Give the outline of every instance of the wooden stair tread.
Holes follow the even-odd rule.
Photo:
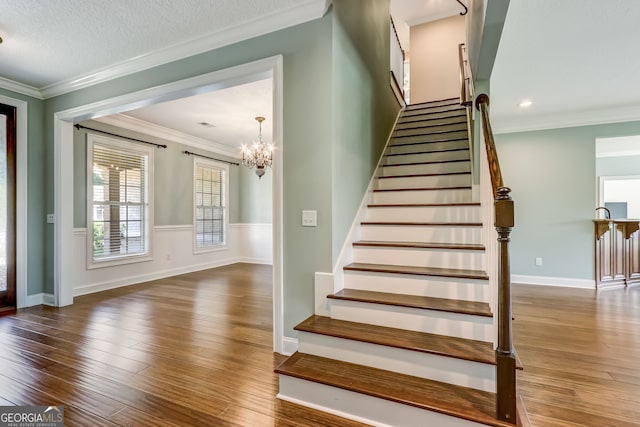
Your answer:
[[[484,251],[485,249],[484,245],[478,244],[465,244],[443,243],[417,242],[405,242],[383,241],[355,241],[352,246],[373,247],[382,247],[405,248],[434,249],[470,250],[475,251]]]
[[[463,227],[481,227],[482,223],[475,222],[471,223],[463,222],[465,223],[455,222],[417,222],[383,221],[363,221],[359,224],[364,225],[371,225],[394,226],[449,226],[456,227],[454,226]]]
[[[460,132],[468,132],[468,130],[466,129],[460,129],[456,130],[448,130],[430,131],[422,134],[406,135],[399,135],[395,134],[393,135],[393,139],[412,137],[416,137],[434,135],[441,135],[449,133]]]
[[[496,427],[514,427],[512,425],[495,419],[495,394],[489,392],[458,386],[398,373],[296,352],[276,369],[276,373],[331,386],[383,399]]]
[[[346,288],[336,293],[328,296],[328,298],[387,305],[438,311],[442,311],[463,314],[486,317],[492,317],[488,303],[481,302],[439,298],[383,292],[378,292]]]
[[[383,164],[382,167],[395,167],[402,166],[425,165],[436,164],[445,163],[466,162],[470,162],[470,159],[458,159],[454,160],[441,160],[437,161],[421,162],[402,163],[396,164]]]
[[[467,140],[470,138],[463,138],[457,137],[455,138],[445,138],[435,139],[432,141],[425,141],[421,142],[422,144],[432,142],[445,142],[454,141]],[[390,139],[409,138],[415,138],[423,136],[428,136],[432,134],[438,132],[429,133],[414,135],[395,135]],[[397,144],[395,142],[391,144],[391,148],[395,145],[407,145],[406,143],[404,144],[401,143]],[[455,132],[467,132],[462,130],[454,131]],[[417,142],[413,142],[408,144],[414,144]]]
[[[449,187],[430,187],[410,188],[388,189],[374,189],[373,192],[392,192],[413,191],[423,191],[446,190],[469,190],[473,187],[469,186],[451,186]]]
[[[460,118],[465,118],[465,120],[459,120],[446,123],[427,124],[421,125],[410,126],[408,127],[396,128],[396,131],[412,130],[417,129],[426,129],[430,128],[447,126],[467,124],[466,117],[461,115]],[[403,122],[399,122],[398,125],[402,125],[406,124],[422,122],[435,120],[433,119],[429,120],[425,120],[419,121],[421,120]]]
[[[462,110],[454,110],[452,111],[458,114],[449,114],[442,117],[433,117],[422,119],[415,119],[415,117],[420,117],[422,114],[415,114],[403,115],[398,119],[398,124],[403,124],[422,121],[429,121],[447,119],[461,119],[466,118],[466,111]],[[423,115],[432,115],[437,113],[426,113]],[[465,122],[467,121],[462,121],[458,120],[461,122]]]
[[[431,154],[436,153],[444,153],[462,151],[467,151],[470,149],[467,147],[463,148],[446,148],[434,150],[421,151],[415,152],[399,153],[385,154],[385,157],[391,157],[407,155]]]
[[[419,145],[437,143],[449,142],[464,141],[468,141],[468,138],[449,138],[445,139],[430,141],[415,142],[395,143],[395,142],[389,145],[389,147],[407,146],[414,145]]]
[[[487,342],[434,334],[419,332],[355,322],[334,319],[324,316],[312,315],[294,328],[295,330],[305,332],[402,349],[406,350],[439,355],[491,365],[495,365],[495,353],[491,343]]]
[[[370,208],[377,208],[396,207],[400,208],[409,207],[465,207],[469,206],[476,207],[482,206],[477,202],[454,202],[452,203],[442,203],[420,204],[368,204],[367,207]]]
[[[417,275],[460,278],[469,279],[473,279],[488,280],[488,276],[485,271],[477,270],[469,270],[442,268],[392,265],[361,263],[352,263],[345,266],[343,270],[354,271],[364,271],[384,273]]]
[[[442,173],[438,173],[416,174],[401,175],[389,176],[381,176],[377,179],[383,179],[404,178],[427,177],[443,176],[460,175],[470,175],[472,172],[443,172]]]

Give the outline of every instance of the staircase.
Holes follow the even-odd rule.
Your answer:
[[[344,289],[329,296],[330,317],[313,315],[294,328],[299,332],[299,350],[275,370],[280,376],[280,398],[334,413],[369,424],[384,426],[471,426],[476,425],[509,426],[513,425],[496,419],[496,359],[494,349],[496,330],[490,303],[491,298],[480,219],[480,204],[472,202],[469,146],[466,113],[458,98],[408,106],[400,118],[384,157],[365,219],[360,225],[360,240],[353,244],[353,263],[344,267]]]

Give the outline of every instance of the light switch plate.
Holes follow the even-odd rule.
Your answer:
[[[47,214],[46,221],[51,224],[55,222],[55,218],[54,214]]]
[[[317,225],[317,211],[313,210],[303,210],[302,213],[302,226],[307,227],[316,227]]]

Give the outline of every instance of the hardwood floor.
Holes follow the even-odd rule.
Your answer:
[[[271,269],[267,266],[238,264],[76,298],[73,306],[63,308],[35,307],[0,318],[0,405],[63,404],[68,426],[356,426],[360,424],[275,399],[279,383],[273,370],[285,357],[272,354]],[[525,369],[518,374],[520,389],[533,426],[640,426],[640,287],[601,291],[514,285],[514,342]]]
[[[360,424],[285,402],[277,400],[278,380],[272,369],[286,358],[272,353],[271,267],[238,263],[236,265],[219,268],[76,298],[72,306],[59,309],[44,306],[21,310],[16,315],[0,317],[0,405],[63,404],[67,426],[359,426]]]
[[[592,427],[613,426],[640,426],[640,287],[599,291],[553,287],[514,285],[513,311],[514,315],[514,343],[525,369],[518,373],[518,386],[533,426],[588,426]]]

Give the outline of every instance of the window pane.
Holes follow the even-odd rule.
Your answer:
[[[91,160],[93,199],[92,209],[93,253],[94,259],[102,259],[111,257],[142,254],[148,252],[145,233],[147,202],[145,198],[146,191],[148,154],[128,150],[115,143],[93,141],[92,147],[93,155]]]
[[[201,248],[224,244],[224,208],[223,204],[224,196],[223,192],[224,176],[224,170],[212,166],[204,165],[196,165],[194,188],[195,195],[194,204],[196,222],[195,227],[195,240],[197,248]]]

